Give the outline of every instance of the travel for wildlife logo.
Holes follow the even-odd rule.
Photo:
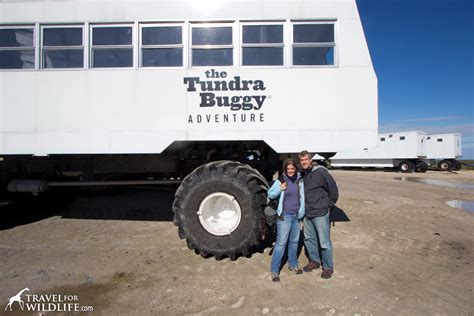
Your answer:
[[[24,292],[30,292],[30,288],[26,287],[21,290],[15,295],[8,299],[8,303],[5,308],[4,311],[14,311],[14,306],[18,305],[21,311],[30,312],[90,312],[94,311],[93,306],[80,305],[78,295],[50,294],[29,294]]]

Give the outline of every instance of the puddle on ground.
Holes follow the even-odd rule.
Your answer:
[[[449,188],[466,189],[474,189],[474,184],[462,183],[458,183],[450,182],[442,180],[434,179],[419,178],[413,177],[396,177],[395,180],[407,181],[416,182],[434,185],[441,186]]]
[[[458,208],[463,209],[471,213],[474,213],[474,201],[460,200],[448,200],[450,201],[446,201],[446,204],[451,207],[454,208]]]

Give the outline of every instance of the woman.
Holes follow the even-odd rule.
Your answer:
[[[279,274],[282,258],[285,252],[288,243],[288,257],[289,269],[297,274],[302,274],[302,270],[298,267],[297,251],[300,234],[300,226],[299,222],[304,216],[304,191],[302,179],[300,175],[297,171],[296,161],[292,159],[285,160],[283,171],[283,176],[274,182],[268,193],[269,199],[275,199],[279,198],[277,212],[279,219],[277,222],[277,237],[273,252],[271,267],[271,271],[272,281],[276,282],[280,282]]]

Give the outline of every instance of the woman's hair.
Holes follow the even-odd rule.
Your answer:
[[[284,162],[283,170],[283,174],[286,174],[286,170],[288,166],[289,165],[293,165],[295,167],[296,171],[298,171],[298,167],[296,161],[294,159],[290,158],[288,159]]]

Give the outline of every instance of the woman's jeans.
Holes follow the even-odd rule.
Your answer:
[[[321,259],[319,254],[319,250],[321,247],[322,265],[324,269],[333,269],[333,250],[330,238],[330,229],[329,212],[325,216],[310,218],[304,217],[304,227],[305,245],[310,261],[320,263],[321,265]]]
[[[275,245],[273,250],[273,254],[271,266],[271,272],[279,273],[282,259],[285,252],[287,243],[288,243],[288,262],[290,267],[298,267],[297,252],[300,234],[300,226],[298,220],[298,214],[290,215],[283,211],[284,221],[277,220],[277,236]]]

